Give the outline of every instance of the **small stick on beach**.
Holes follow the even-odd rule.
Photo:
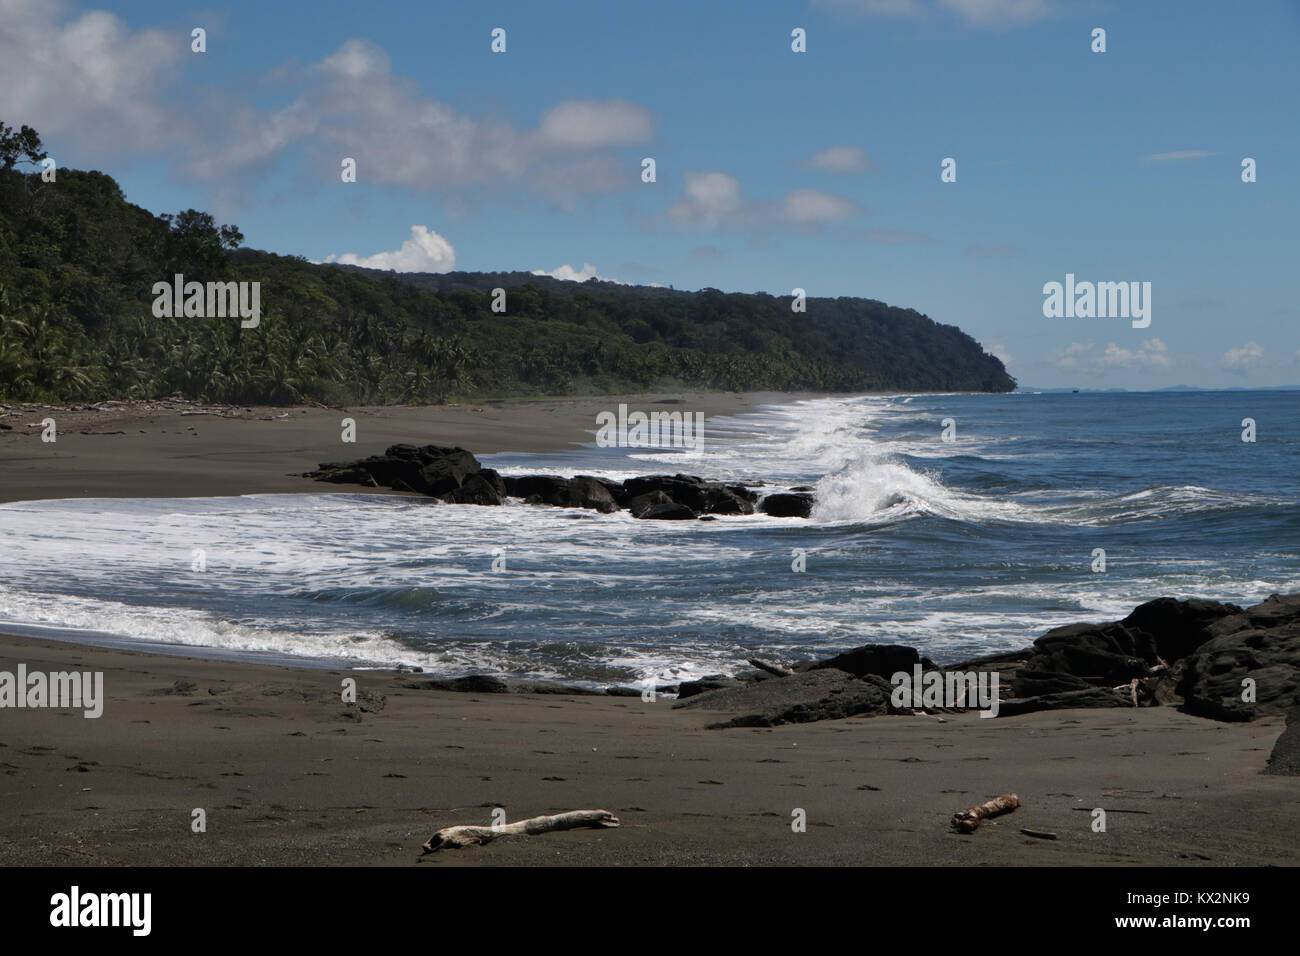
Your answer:
[[[442,849],[485,844],[498,837],[518,835],[533,835],[551,831],[586,827],[603,828],[614,828],[620,825],[618,818],[610,812],[603,810],[577,810],[549,816],[544,815],[497,826],[481,826],[467,825],[447,827],[439,830],[425,843],[423,849],[426,854]]]
[[[980,805],[955,813],[953,817],[953,825],[960,833],[971,833],[987,818],[993,817],[1014,810],[1020,806],[1019,796],[1013,793],[996,797]]]

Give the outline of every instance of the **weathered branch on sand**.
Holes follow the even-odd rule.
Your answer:
[[[1020,806],[1019,796],[1013,793],[996,797],[980,805],[955,813],[952,822],[960,833],[971,833],[987,818],[993,817],[1014,810]]]
[[[439,830],[423,845],[426,854],[442,849],[485,844],[499,837],[521,835],[533,835],[552,831],[587,827],[600,828],[614,828],[620,825],[618,818],[610,812],[603,810],[578,810],[548,816],[544,815],[496,826],[481,826],[467,825],[447,827]]]

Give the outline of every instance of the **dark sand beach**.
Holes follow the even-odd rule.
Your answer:
[[[558,451],[592,439],[598,412],[626,403],[633,408],[668,408],[713,416],[741,414],[767,402],[786,402],[809,396],[760,393],[675,392],[638,395],[493,402],[457,405],[327,408],[316,406],[294,408],[210,406],[179,402],[138,404],[102,403],[103,408],[14,405],[0,409],[0,449],[0,501],[79,497],[193,497],[322,491],[320,486],[296,476],[321,462],[361,457],[397,443],[460,445],[478,454]],[[342,419],[356,421],[356,444],[341,442]],[[55,419],[57,441],[41,442],[41,421]]]
[[[975,715],[855,718],[764,729],[705,730],[713,715],[638,698],[487,695],[407,689],[411,674],[355,671],[362,708],[340,702],[344,670],[268,667],[3,636],[0,660],[41,670],[103,670],[106,702],[98,720],[70,710],[6,710],[0,749],[0,864],[119,865],[687,865],[691,864],[1110,865],[1296,865],[1300,858],[1293,842],[1277,839],[1300,825],[1294,778],[1259,773],[1284,723],[1276,716],[1238,725],[1204,720],[1167,708],[1056,712],[990,720]],[[489,823],[498,804],[511,819],[573,809],[608,809],[620,817],[623,827],[518,837],[422,857],[421,845],[440,826]],[[1019,793],[1023,806],[964,837],[950,831],[951,813],[1008,790]],[[1107,809],[1107,832],[1093,832],[1091,808]],[[207,833],[190,832],[193,809],[207,812]],[[806,810],[807,832],[792,832],[793,810]],[[1055,832],[1055,841],[1024,836],[1020,827]]]

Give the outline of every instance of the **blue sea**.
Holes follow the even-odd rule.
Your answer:
[[[616,478],[665,472],[762,483],[762,493],[813,485],[818,501],[811,520],[740,516],[705,522],[659,522],[512,502],[498,509],[392,496],[329,493],[304,481],[304,494],[220,498],[51,500],[0,505],[0,627],[63,636],[109,635],[147,645],[415,667],[441,674],[489,673],[630,686],[651,677],[667,682],[742,669],[748,656],[809,659],[868,642],[910,644],[940,662],[1023,646],[1050,627],[1074,621],[1115,619],[1150,598],[1199,596],[1244,603],[1300,588],[1300,391],[841,396],[763,407],[750,414],[709,420],[700,451],[603,449],[590,444],[557,454],[483,456],[503,473],[596,474]],[[1256,442],[1241,440],[1246,418],[1256,422]]]

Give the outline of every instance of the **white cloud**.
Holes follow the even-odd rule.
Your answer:
[[[932,6],[918,0],[814,0],[818,5],[870,16],[921,19],[940,11],[955,16],[967,26],[989,27],[1025,25],[1051,15],[1057,10],[1053,0],[936,0]]]
[[[980,26],[995,26],[1025,24],[1044,18],[1053,12],[1053,4],[1047,0],[939,0],[939,5],[956,14],[968,24]]]
[[[1053,360],[1059,367],[1067,369],[1079,369],[1083,367],[1088,356],[1093,348],[1093,343],[1072,343],[1062,350],[1053,355]]]
[[[739,180],[722,172],[687,172],[684,177],[685,181],[683,194],[668,211],[668,217],[677,225],[684,228],[692,227],[710,229],[728,222],[733,222],[743,217],[745,204],[741,197]]]
[[[1145,339],[1136,349],[1128,349],[1113,343],[1108,343],[1100,354],[1094,353],[1094,343],[1072,343],[1051,357],[1057,366],[1064,369],[1097,372],[1119,368],[1151,370],[1170,368],[1173,364],[1165,343],[1157,338]]]
[[[904,18],[922,16],[924,9],[917,0],[814,0],[817,5],[840,9],[850,12],[867,15]]]
[[[13,126],[28,124],[48,139],[76,140],[79,157],[55,157],[61,166],[129,151],[183,142],[190,123],[159,103],[158,92],[170,86],[182,56],[188,54],[189,36],[158,30],[131,31],[127,24],[109,11],[90,11],[60,23],[62,4],[43,0],[0,0],[0,116]]]
[[[1263,347],[1253,340],[1242,346],[1229,349],[1222,355],[1221,364],[1223,368],[1235,371],[1244,371],[1257,365],[1263,357],[1264,353]]]
[[[1170,367],[1171,363],[1165,343],[1158,338],[1146,339],[1134,350],[1126,349],[1112,343],[1108,344],[1098,363],[1104,367],[1115,367],[1149,369],[1164,369]]]
[[[850,218],[859,212],[859,207],[854,201],[815,189],[798,189],[787,195],[782,203],[780,215],[786,221],[797,224],[811,225]]]
[[[1013,357],[1004,344],[995,344],[988,349],[988,352],[1001,361],[1004,365],[1009,367],[1013,361]]]
[[[412,79],[394,73],[388,52],[372,42],[352,38],[314,64],[285,63],[259,78],[273,108],[254,101],[244,88],[192,87],[183,101],[168,98],[184,67],[195,70],[201,58],[190,54],[188,32],[154,30],[132,31],[122,19],[100,10],[69,19],[59,13],[60,3],[37,0],[0,0],[0,115],[8,122],[29,124],[76,155],[60,157],[60,165],[75,165],[102,153],[131,153],[175,162],[181,172],[225,195],[246,195],[249,178],[290,152],[302,151],[336,179],[342,157],[357,159],[359,182],[400,186],[415,190],[503,191],[520,187],[566,205],[580,197],[639,185],[640,164],[612,154],[611,148],[653,140],[655,121],[646,109],[625,100],[564,99],[543,112],[535,127],[464,113],[425,94]],[[202,125],[190,117],[201,106]]]
[[[404,241],[399,249],[363,257],[350,253],[326,256],[325,262],[342,264],[407,273],[414,272],[444,273],[452,271],[455,266],[455,252],[453,246],[444,237],[422,225],[412,225],[410,238]]]
[[[625,100],[568,100],[549,110],[542,118],[539,129],[542,139],[559,146],[578,149],[594,148],[643,142],[652,138],[654,126],[650,113],[638,105]]]
[[[807,228],[857,215],[862,210],[854,201],[815,189],[799,189],[791,192],[779,203],[760,203],[743,199],[738,179],[721,171],[686,172],[683,194],[668,210],[668,219],[681,228],[715,229],[720,227],[744,228],[789,224]]]
[[[859,147],[849,146],[833,146],[815,153],[810,160],[810,165],[824,171],[840,173],[856,173],[868,170],[871,164],[867,152]]]

